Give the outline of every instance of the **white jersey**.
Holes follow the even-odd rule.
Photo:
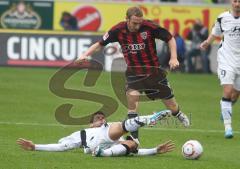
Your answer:
[[[108,123],[109,124],[104,124],[100,127],[93,128],[89,128],[85,129],[86,133],[86,143],[88,148],[85,148],[84,152],[86,153],[90,153],[98,146],[102,146],[100,147],[104,149],[112,147],[111,146],[119,143],[119,141],[123,141],[124,140],[122,137],[118,140],[114,141],[110,139],[108,133],[110,124]],[[77,131],[68,136],[61,139],[60,139],[58,143],[63,144],[72,149],[80,147],[82,144],[81,135],[80,131]]]
[[[223,39],[219,48],[218,53],[218,65],[220,69],[222,69],[232,71],[238,74],[240,74],[240,17],[234,17],[230,11],[228,11],[219,15],[212,30],[212,34],[216,36],[222,36],[223,34]]]

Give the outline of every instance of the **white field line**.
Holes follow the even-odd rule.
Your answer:
[[[154,128],[144,128],[142,129],[151,130],[155,130],[168,131],[172,131],[187,132],[191,132],[206,133],[224,133],[224,129],[222,130],[211,130],[201,129],[197,129],[185,128],[187,129],[181,128],[156,128],[152,127]],[[237,131],[233,130],[234,133],[239,134],[240,134],[240,131]]]
[[[55,124],[53,122],[52,124],[40,123],[30,123],[16,122],[1,122],[0,120],[0,125],[16,125],[31,126],[40,126],[45,127],[43,126],[48,127],[64,127],[68,125]]]
[[[207,133],[222,133],[225,131],[223,130],[211,130],[201,129],[197,129],[185,128],[187,129],[181,128],[163,128],[147,127],[142,128],[145,130],[153,130],[170,131],[186,132],[190,132]],[[53,124],[55,123],[50,124],[44,123],[31,123],[15,122],[1,122],[0,120],[0,125],[17,125],[30,126],[34,126],[51,127],[77,127],[75,126],[69,125]],[[240,134],[240,131],[234,131],[235,134]]]

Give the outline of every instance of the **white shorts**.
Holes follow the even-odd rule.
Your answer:
[[[122,141],[122,138],[121,138],[118,140],[114,141],[111,139],[110,138],[108,132],[109,134],[109,124],[105,124],[100,127],[96,128],[93,128],[85,129],[87,138],[86,141],[87,141],[87,145],[90,149],[92,152],[97,146],[101,146],[102,149],[106,149],[109,148],[114,145],[119,144],[119,141]]]
[[[240,91],[240,74],[237,74],[233,71],[227,70],[221,69],[223,68],[218,68],[218,77],[220,80],[221,85],[230,84],[232,84],[237,91]]]

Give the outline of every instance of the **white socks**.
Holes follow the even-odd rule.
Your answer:
[[[231,119],[232,113],[232,102],[230,101],[225,101],[221,100],[220,103],[221,107],[221,111],[224,123],[225,129],[225,131],[229,129],[232,129],[231,125],[232,121]]]
[[[145,125],[149,125],[151,121],[150,120],[152,116],[153,115],[149,115],[147,116],[140,116],[130,119],[125,120],[123,123],[123,129],[126,131],[132,132],[138,130],[138,128],[143,126]]]

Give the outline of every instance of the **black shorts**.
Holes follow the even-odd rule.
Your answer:
[[[159,99],[169,99],[174,97],[173,91],[172,90],[166,77],[166,73],[163,71],[149,75],[128,75],[126,74],[127,83],[126,86],[126,91],[130,89],[133,89],[138,91],[141,93],[143,93],[144,92],[148,98],[152,100]]]

